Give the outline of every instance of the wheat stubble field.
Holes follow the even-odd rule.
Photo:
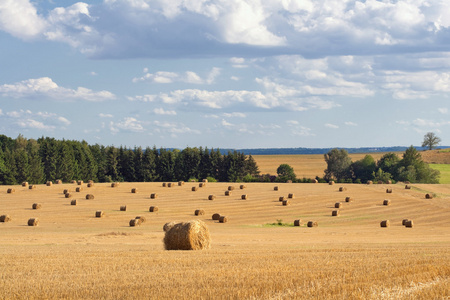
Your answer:
[[[40,185],[34,190],[19,186],[2,187],[0,191],[0,215],[9,214],[13,221],[0,224],[0,299],[127,299],[136,298],[159,299],[447,299],[450,295],[450,185],[414,185],[407,191],[402,183],[393,185],[250,183],[241,191],[239,183],[210,183],[194,192],[190,189],[199,183],[186,183],[182,186],[162,187],[162,183],[123,183],[114,188],[104,182],[89,188],[84,183],[81,192],[75,192],[76,184]],[[186,221],[199,218],[208,224],[212,239],[212,249],[200,251],[165,251],[163,245],[163,224],[171,220]],[[129,220],[142,215],[147,221],[138,227],[129,227]],[[289,206],[283,206],[278,198],[291,193],[295,195]],[[228,217],[228,223],[219,223],[210,218],[215,212]],[[330,216],[336,202],[344,202],[338,217]],[[27,227],[27,220],[34,217],[39,218],[39,226]],[[404,218],[413,219],[414,228],[401,226]],[[307,228],[305,224],[310,220],[318,221],[318,228]],[[391,224],[390,228],[380,228],[380,221],[389,219]],[[70,189],[73,198],[64,198],[63,189]],[[194,216],[195,209],[205,209],[206,215]],[[229,185],[236,187],[230,196],[224,196]],[[104,210],[104,218],[95,218],[96,210]],[[302,219],[301,227],[291,226],[295,219]],[[32,210],[32,203],[43,204],[40,210]],[[392,201],[390,206],[382,206],[384,198]],[[149,206],[158,206],[158,212],[149,212]],[[88,192],[96,197],[91,200],[84,199]],[[433,199],[425,199],[425,193],[434,193]],[[158,199],[150,199],[150,193],[158,193]],[[69,205],[72,199],[79,200],[76,206]],[[210,194],[217,196],[214,201],[207,200]],[[7,188],[14,188],[16,193],[8,194]],[[241,194],[248,194],[248,200],[241,200]],[[345,197],[352,197],[353,202],[345,203]],[[392,194],[385,193],[388,187],[394,189]],[[127,205],[127,211],[119,211],[122,205]],[[138,193],[131,193],[131,188],[138,188]],[[286,226],[269,225],[279,222]],[[341,185],[347,191],[339,192]],[[276,184],[280,190],[273,191]]]

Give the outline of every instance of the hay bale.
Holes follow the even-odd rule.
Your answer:
[[[392,193],[392,189],[386,189],[386,193]]]
[[[66,193],[65,196],[65,198],[70,198],[73,196],[69,193]]]
[[[342,192],[348,190],[344,187],[340,187],[339,190],[339,192]]]
[[[197,209],[196,211],[195,209],[195,215],[197,216],[206,214],[205,213],[205,211],[201,209]]]
[[[149,209],[150,212],[157,212],[159,210],[157,206],[151,206]]]
[[[216,213],[212,215],[212,220],[219,220],[220,218],[220,214]]]
[[[32,208],[33,209],[41,209],[42,205],[39,203],[33,203]]]
[[[141,224],[146,222],[146,218],[142,216],[136,216],[135,219],[139,220],[139,224],[140,222]]]
[[[367,185],[369,185],[373,184],[373,181],[369,180],[368,182],[367,180]]]
[[[383,181],[377,181],[377,184],[383,184]]]
[[[409,221],[405,222],[405,227],[410,228],[412,228],[414,225],[412,220],[407,220]]]
[[[7,193],[11,193],[9,194],[15,193],[15,189],[11,188],[8,188],[7,191]]]
[[[2,222],[3,223],[12,221],[11,217],[9,217],[11,216],[7,214],[5,215],[1,215],[0,218],[0,222]]]
[[[226,192],[225,190],[225,196],[230,196],[232,194],[231,191],[227,190]]]
[[[209,249],[211,244],[211,239],[208,227],[203,221],[197,220],[185,222],[174,224],[168,231],[167,230],[164,239],[165,250],[198,250]]]
[[[433,195],[432,194],[428,194],[428,192],[425,196],[426,199],[433,199]]]
[[[77,181],[75,180],[71,180],[72,185],[73,184],[77,184]]]
[[[247,200],[248,199],[248,195],[247,194],[243,194],[242,196],[241,194],[241,199],[243,200]]]
[[[76,206],[77,204],[77,200],[75,199],[71,201],[71,205]]]
[[[127,210],[127,206],[126,205],[124,206],[120,206],[120,211],[126,211]]]
[[[387,180],[386,184],[392,184],[392,181],[391,180]]]
[[[39,219],[37,218],[30,218],[27,223],[29,227],[30,226],[38,226],[39,223]]]
[[[240,185],[240,189],[245,189],[247,187],[244,185]]]
[[[208,181],[208,179],[203,179],[202,182],[207,183]]]
[[[405,185],[405,189],[411,189],[411,186],[407,185]]]
[[[194,186],[193,186],[191,190],[193,191],[197,191],[198,189],[198,187]]]
[[[333,210],[332,212],[332,216],[339,216],[340,215],[340,211],[338,210]]]
[[[64,189],[63,192],[64,195],[70,192],[69,189]]]
[[[85,198],[88,200],[93,200],[95,198],[94,195],[90,194],[87,194]]]
[[[302,220],[298,219],[294,221],[294,226],[301,226],[301,221]]]
[[[228,186],[228,190],[231,191],[235,189],[234,186]]]
[[[408,219],[403,219],[402,221],[402,225],[405,226],[406,222],[410,220]]]
[[[292,183],[292,180],[287,180],[286,183]]]
[[[289,199],[294,199],[295,197],[296,196],[292,193],[289,193],[288,196]]]
[[[171,188],[173,185],[173,183],[169,182],[171,183],[167,183],[167,187]]]
[[[59,179],[55,181],[55,184],[62,184],[62,180]]]
[[[137,193],[137,188],[132,188],[131,191],[131,193]]]
[[[180,222],[172,221],[171,222],[165,223],[163,227],[164,232],[166,232],[170,230],[173,226],[179,223]]]
[[[152,193],[150,196],[151,199],[155,199],[158,198],[158,194],[156,193]]]
[[[178,186],[183,186],[185,182],[183,181],[179,181],[178,184]]]
[[[336,208],[342,208],[342,203],[340,202],[336,202],[334,206]]]
[[[76,190],[76,192],[81,192],[83,190],[82,187],[77,187]]]
[[[278,191],[279,189],[278,185],[277,187],[276,185],[274,188],[274,191]]]
[[[162,187],[166,187],[167,184],[164,182],[163,184],[162,182]]]
[[[52,186],[53,182],[51,181],[47,181],[46,184],[46,186]]]
[[[87,184],[88,183],[89,184],[93,184],[95,182],[92,180],[88,180]]]
[[[83,180],[79,180],[78,182],[77,180],[77,185],[83,185],[84,181],[83,183]]]
[[[408,181],[403,182],[406,184],[410,184],[410,182]]]
[[[329,181],[329,185],[334,185],[336,183],[333,181]]]
[[[307,226],[308,227],[318,227],[318,223],[315,221],[308,221]]]
[[[283,206],[287,206],[290,205],[290,201],[288,200],[283,200],[282,203]]]
[[[216,197],[213,195],[209,195],[208,198],[208,200],[215,200]]]
[[[200,183],[199,184],[200,189],[201,188],[205,186],[206,186],[206,184],[202,182]]]
[[[316,179],[313,179],[312,183],[318,183],[320,182]]]
[[[380,226],[383,227],[389,227],[390,225],[390,221],[388,220],[383,220],[382,222],[381,220]]]
[[[113,182],[115,183],[111,183],[111,187],[114,188],[118,187],[119,186],[119,182]]]
[[[31,185],[30,184],[29,189],[36,189],[37,186],[35,185]]]
[[[129,222],[129,226],[132,227],[139,226],[141,223],[140,219],[131,219]]]
[[[22,182],[22,187],[26,187],[30,184],[28,182]]]
[[[95,216],[96,218],[100,218],[104,217],[104,212],[99,210],[100,211],[96,211]]]
[[[385,206],[387,206],[391,205],[391,201],[387,199],[386,198],[383,202],[384,207]]]
[[[94,186],[94,183],[88,183],[87,186],[89,188]]]
[[[285,197],[284,196],[280,196],[279,199],[280,203],[281,202],[285,200]]]
[[[228,221],[227,217],[225,216],[220,216],[219,221],[221,223],[227,223]]]
[[[345,200],[345,202],[351,202],[354,200],[350,197],[346,197]]]

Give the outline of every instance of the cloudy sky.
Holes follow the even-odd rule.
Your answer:
[[[435,132],[442,140],[442,145],[450,145],[450,0],[126,0],[100,0],[81,2],[66,0],[0,0],[0,133],[14,138],[21,134],[28,138],[46,136],[87,141],[92,144],[135,146],[241,148],[296,147],[359,147],[420,145],[426,132]]]

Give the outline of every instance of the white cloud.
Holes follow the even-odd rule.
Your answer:
[[[355,123],[350,121],[348,121],[344,122],[345,125],[350,126],[357,126],[359,125]]]
[[[439,108],[438,111],[442,114],[448,114],[448,108]]]
[[[289,125],[299,125],[299,122],[295,120],[288,120],[285,122]]]
[[[328,123],[324,124],[325,127],[333,129],[338,129],[339,127],[340,126],[333,124]]]
[[[224,113],[223,116],[226,117],[232,117],[245,118],[247,115],[244,113],[236,112],[232,112],[234,113]]]
[[[194,134],[198,135],[201,134],[201,131],[188,127],[182,123],[154,121],[153,124],[158,128],[154,131],[161,133],[166,133],[171,135],[171,137],[177,137],[178,134]]]
[[[230,79],[234,81],[239,81],[240,79],[240,78],[235,76],[231,76]]]
[[[167,111],[162,108],[156,108],[152,111],[156,114],[161,115],[177,115],[176,111],[172,110],[167,110]]]
[[[216,77],[220,75],[221,69],[215,67],[207,74],[205,79],[201,78],[196,72],[191,71],[187,71],[183,73],[171,72],[163,71],[159,71],[153,74],[148,72],[147,68],[143,69],[146,71],[144,76],[134,78],[131,80],[135,83],[140,82],[149,82],[165,84],[177,82],[181,82],[193,84],[211,84],[215,82]]]
[[[96,92],[83,87],[79,87],[75,90],[58,86],[50,77],[43,77],[41,78],[25,80],[17,83],[0,85],[0,96],[6,97],[19,98],[47,97],[56,100],[63,101],[67,100],[80,99],[88,101],[100,101],[114,99],[115,95],[107,91],[102,91]]]
[[[8,122],[23,129],[36,129],[48,131],[52,131],[57,128],[61,129],[65,129],[65,126],[71,125],[71,121],[64,117],[58,115],[54,113],[44,112],[33,112],[29,110],[18,110],[14,111],[9,111],[5,113],[6,118],[9,118]]]
[[[110,124],[110,129],[112,133],[117,133],[121,131],[134,132],[144,132],[145,130],[143,126],[143,123],[132,117],[125,117],[119,122],[115,122],[111,121]]]
[[[97,115],[101,118],[112,118],[115,117],[111,114],[100,113]]]
[[[20,127],[26,129],[37,129],[41,130],[52,131],[56,129],[56,126],[45,125],[44,123],[36,120],[30,119],[21,119],[16,122],[16,124]]]

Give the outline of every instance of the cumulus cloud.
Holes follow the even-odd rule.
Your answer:
[[[333,124],[328,123],[324,124],[325,127],[333,129],[338,129],[339,127],[340,126]]]
[[[136,133],[144,132],[145,130],[143,126],[143,122],[140,121],[135,118],[131,117],[126,117],[121,120],[122,121],[116,122],[111,121],[109,124],[110,131],[113,133],[117,133],[121,131],[130,132],[138,132]]]
[[[170,134],[171,137],[176,137],[180,134],[194,134],[198,135],[202,133],[201,132],[200,130],[193,129],[189,127],[182,123],[174,122],[169,122],[155,121],[152,123],[155,127],[154,132],[165,134],[164,133]]]
[[[350,121],[348,121],[344,122],[345,125],[350,126],[357,126],[359,125],[355,123]]]
[[[67,100],[80,99],[88,101],[100,101],[114,99],[115,95],[107,91],[102,91],[96,92],[84,87],[79,87],[76,89],[71,89],[58,86],[50,77],[43,77],[42,78],[30,79],[12,84],[8,84],[0,85],[0,95],[4,97],[21,98],[46,97],[56,100],[63,101]]]
[[[448,114],[448,108],[439,108],[438,111],[442,114]],[[0,113],[1,115],[1,110]]]
[[[156,108],[152,111],[156,114],[161,115],[177,115],[176,111],[172,110],[165,110],[162,108]]]
[[[247,115],[244,113],[238,112],[234,112],[232,113],[224,113],[223,116],[226,117],[232,117],[245,118]]]
[[[100,113],[97,115],[101,118],[112,118],[115,117],[111,114]]]
[[[214,67],[206,76],[206,78],[202,78],[195,72],[191,71],[187,71],[183,73],[171,72],[163,71],[159,71],[155,73],[149,73],[147,68],[144,69],[145,73],[142,77],[136,77],[131,80],[134,82],[145,82],[160,83],[165,84],[177,82],[181,82],[193,84],[211,84],[215,82],[216,77],[220,75],[220,68]]]
[[[17,110],[15,111],[9,111],[4,114],[7,119],[9,123],[23,129],[35,129],[47,131],[52,131],[56,129],[56,128],[63,129],[67,126],[71,125],[71,121],[64,117],[58,115],[54,113],[44,112],[33,112],[30,110]]]

